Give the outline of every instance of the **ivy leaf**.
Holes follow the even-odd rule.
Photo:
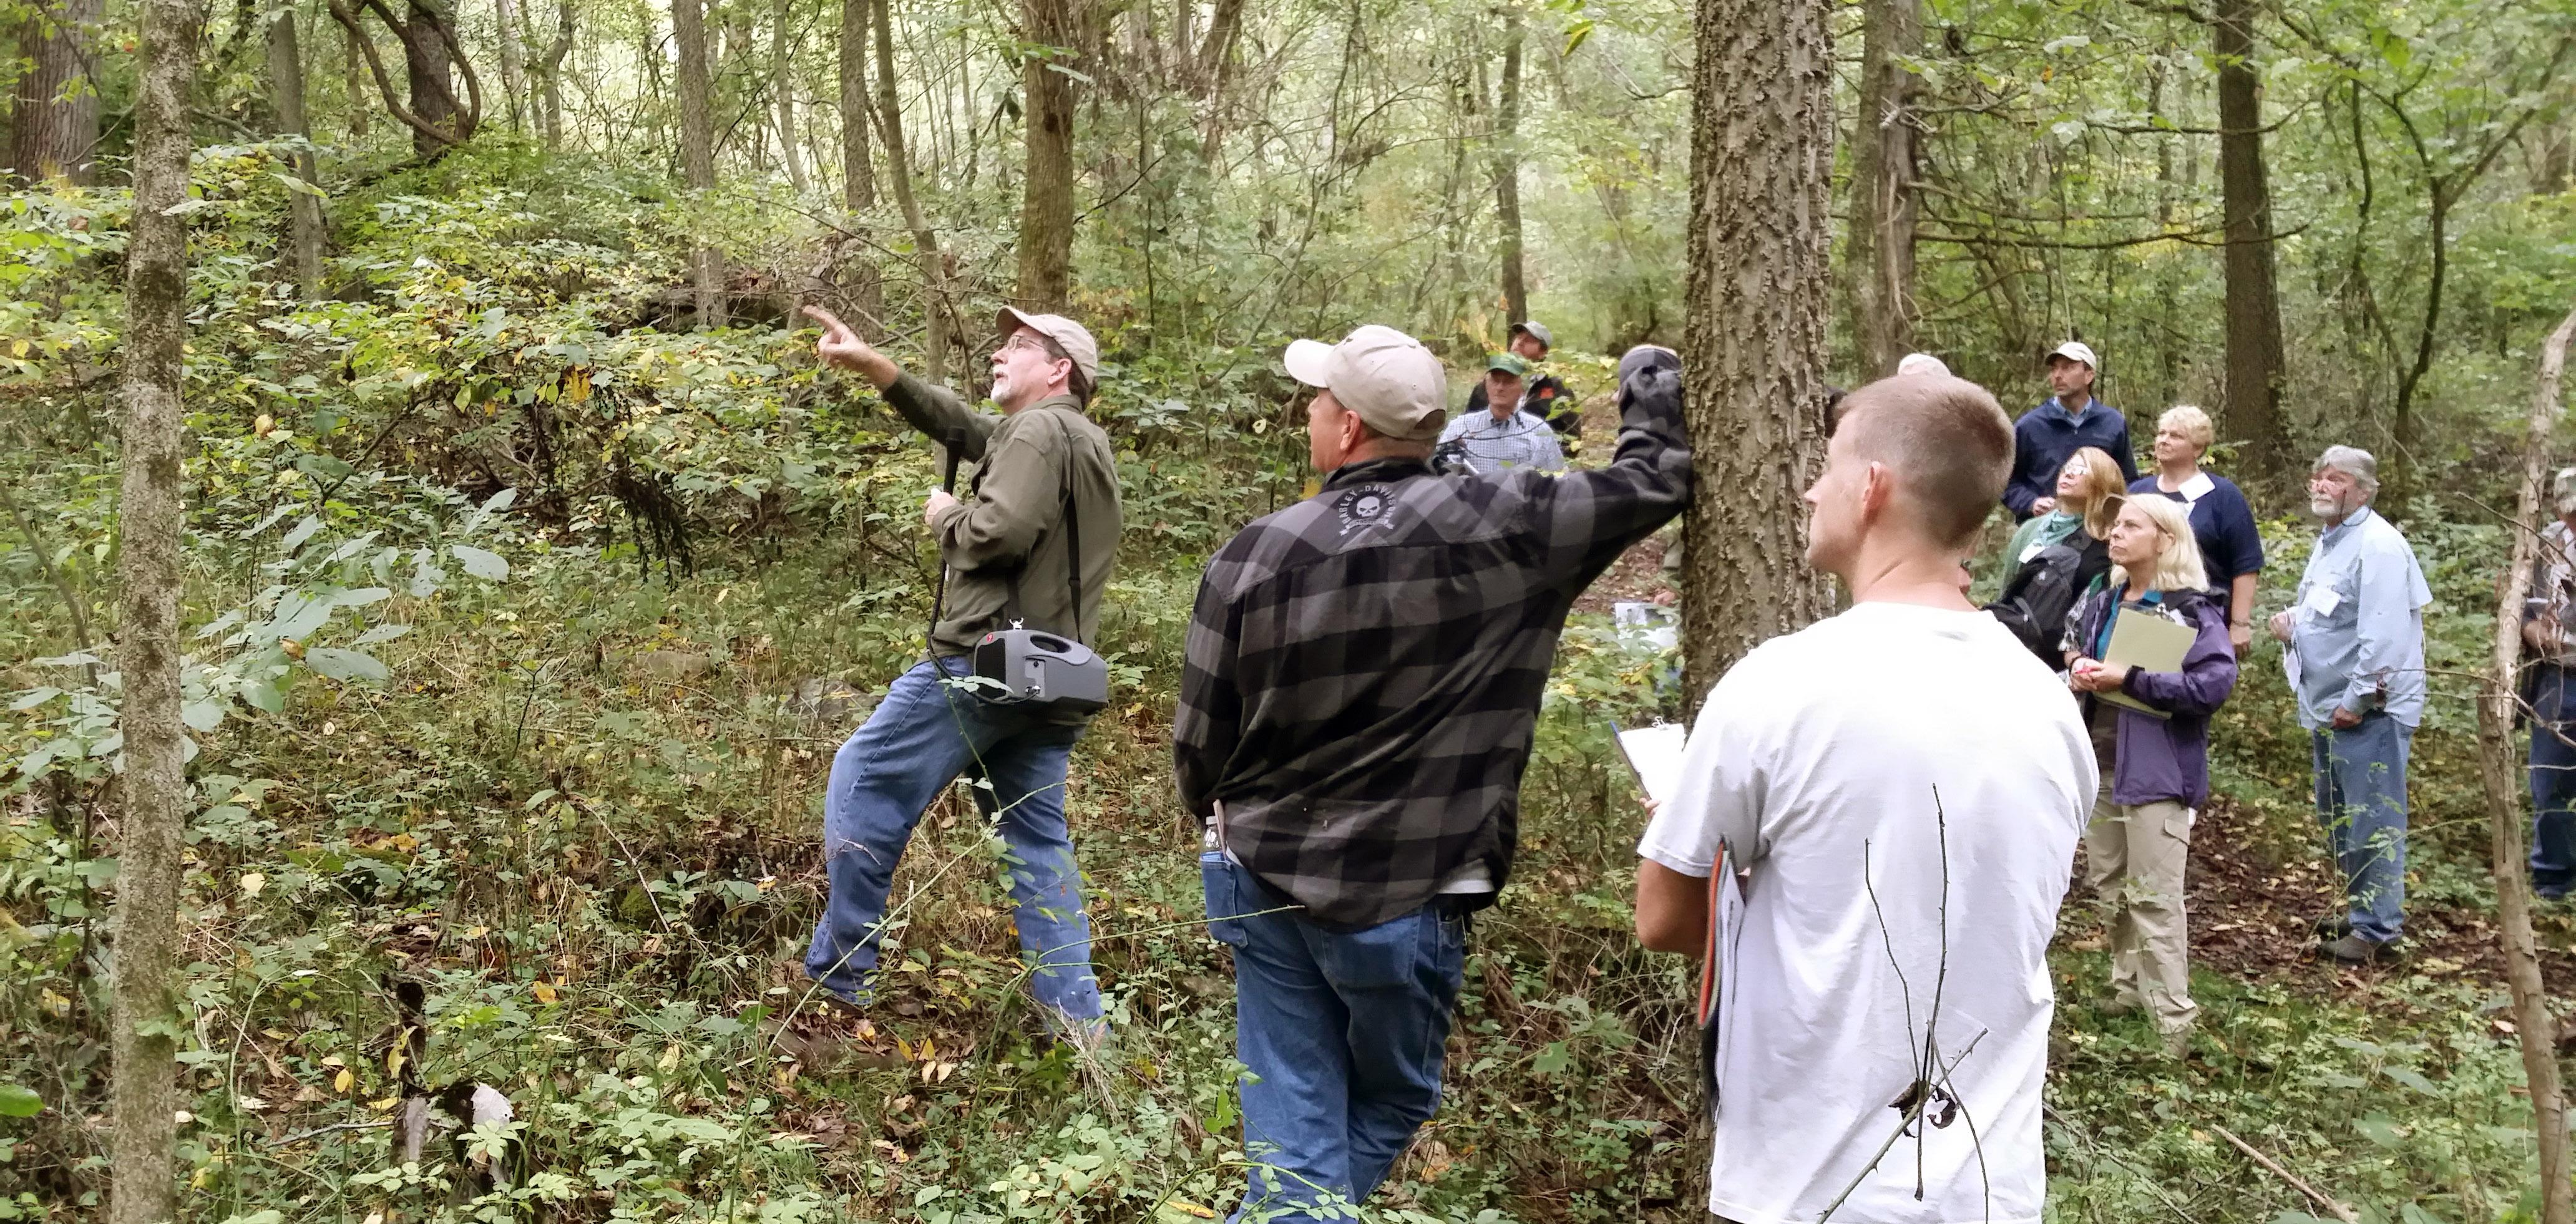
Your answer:
[[[363,652],[333,648],[316,648],[307,651],[304,662],[315,671],[333,679],[342,681],[361,680],[380,682],[390,678],[390,670],[384,664]]]
[[[448,552],[473,576],[492,581],[506,580],[510,571],[507,561],[497,554],[481,548],[459,544],[449,546]]]

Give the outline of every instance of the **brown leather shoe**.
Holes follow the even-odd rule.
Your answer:
[[[2391,944],[2385,944],[2369,940],[2357,934],[2348,934],[2320,946],[2320,953],[2343,965],[2362,966],[2378,961],[2395,959],[2397,955]]]

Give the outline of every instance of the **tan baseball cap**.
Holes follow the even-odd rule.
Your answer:
[[[1006,336],[1022,325],[1054,341],[1070,357],[1087,380],[1097,384],[1099,351],[1093,336],[1080,324],[1065,316],[1052,314],[1030,314],[1011,307],[1003,307],[996,314],[997,331]]]
[[[1446,374],[1438,358],[1412,337],[1383,325],[1363,325],[1332,346],[1307,338],[1290,343],[1283,358],[1288,373],[1304,385],[1327,389],[1343,407],[1355,413],[1376,433],[1401,441],[1436,441],[1446,422]]]
[[[2047,355],[2052,359],[2061,358],[2077,362],[2093,368],[2098,369],[2099,364],[2094,351],[2087,345],[2079,341],[2069,341],[2059,346]]]

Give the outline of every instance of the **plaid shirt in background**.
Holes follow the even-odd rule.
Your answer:
[[[1252,523],[1212,559],[1197,597],[1173,731],[1177,782],[1186,805],[1204,821],[1217,817],[1226,850],[1266,882],[1304,905],[1312,921],[1346,929],[1376,924],[1418,909],[1473,863],[1497,891],[1505,883],[1516,839],[1518,789],[1555,648],[1571,602],[1627,548],[1682,511],[1692,480],[1677,375],[1657,370],[1623,390],[1623,428],[1608,468],[1559,476],[1519,470],[1496,477],[1434,474],[1414,460],[1376,460],[1335,471],[1317,496]]]

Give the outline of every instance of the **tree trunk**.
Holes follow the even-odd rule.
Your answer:
[[[1826,309],[1831,295],[1829,195],[1833,114],[1826,0],[1696,0],[1693,127],[1683,363],[1690,432],[1698,459],[1684,579],[1685,688],[1699,695],[1755,644],[1831,612],[1829,584],[1804,565],[1805,523],[1798,498],[1821,469],[1825,440]]]
[[[524,50],[521,38],[521,20],[517,0],[494,0],[499,65],[511,127],[515,131],[525,130],[522,108],[525,94]]]
[[[308,139],[310,134],[306,110],[306,91],[294,8],[281,8],[270,23],[267,41],[271,99],[280,134]],[[323,219],[318,195],[306,190],[290,190],[286,261],[302,296],[309,300],[320,297],[322,282]],[[310,148],[297,152],[292,161],[297,179],[318,191],[318,166]]]
[[[2567,1123],[2555,1047],[2558,1025],[2550,1013],[2532,926],[2524,838],[2523,791],[2514,755],[2522,611],[2536,554],[2542,490],[2561,401],[2561,381],[2571,337],[2576,337],[2576,313],[2571,313],[2545,341],[2537,385],[2530,407],[2511,558],[2500,595],[2493,647],[2492,670],[2478,704],[2481,776],[2490,815],[2491,871],[2496,891],[2509,991],[2538,1136],[2542,1224],[2570,1224],[2571,1184],[2567,1160]],[[2533,720],[2531,735],[2553,734],[2544,722]]]
[[[458,110],[455,99],[451,56],[436,32],[442,23],[439,12],[415,0],[407,6],[405,28],[397,31],[405,50],[409,108],[422,124],[447,132],[456,132]],[[415,154],[424,157],[435,157],[456,141],[441,141],[433,132],[414,130]]]
[[[84,67],[94,61],[94,40],[104,12],[103,0],[41,0],[18,34],[17,54],[27,59],[25,74],[18,79],[12,111],[13,135],[9,167],[28,182],[59,178],[80,186],[95,183],[95,149],[100,137],[100,98]]]
[[[363,142],[370,131],[370,111],[366,103],[367,56],[360,46],[361,40],[366,37],[362,29],[353,25],[343,25],[343,41],[347,119],[349,134],[354,142]]]
[[[1524,26],[1517,10],[1507,16],[1496,119],[1495,187],[1499,233],[1501,289],[1508,320],[1516,323],[1528,319],[1523,254],[1523,232],[1519,193],[1520,154],[1516,136],[1520,105]]]
[[[854,218],[852,227],[864,240],[871,237],[871,228],[858,219],[874,211],[877,201],[871,149],[867,56],[870,24],[867,0],[841,0],[838,92],[840,113],[844,204]],[[872,322],[882,316],[882,279],[872,252],[863,241],[853,267],[852,304]]]
[[[791,60],[793,46],[791,0],[775,0],[770,74],[776,125],[782,158],[793,189],[800,197],[809,194],[812,186],[803,158],[797,118],[797,94]]]
[[[2225,250],[2224,297],[2226,368],[2224,413],[2228,435],[2240,442],[2242,475],[2267,483],[2288,469],[2289,459],[2280,416],[2283,346],[2275,273],[2271,215],[2262,142],[2260,80],[2252,62],[2256,0],[2218,0],[2212,30],[2216,55]]]
[[[1073,137],[1076,103],[1074,78],[1059,68],[1071,68],[1078,55],[1079,27],[1076,7],[1086,0],[1023,0],[1022,8],[1027,40],[1047,50],[1023,58],[1023,89],[1026,100],[1026,150],[1018,251],[1017,305],[1036,311],[1059,311],[1068,300],[1074,209]]]
[[[133,169],[134,207],[125,258],[128,317],[119,390],[127,410],[122,438],[118,546],[121,610],[116,663],[122,676],[123,798],[113,949],[110,1224],[144,1224],[175,1218],[176,1035],[184,1031],[171,981],[180,941],[181,837],[186,816],[179,601],[183,520],[183,407],[181,399],[187,261],[186,218],[169,214],[186,197],[191,149],[189,116],[202,9],[194,0],[144,0],[140,21]]]
[[[949,332],[942,255],[936,232],[928,226],[913,187],[894,68],[892,23],[889,0],[872,0],[872,20],[875,28],[877,107],[893,193],[914,239],[915,256],[922,282],[925,335],[922,360],[925,378],[935,383],[943,376]]]
[[[709,50],[701,0],[671,0],[680,102],[684,183],[693,194],[703,194],[715,186]],[[721,327],[725,322],[723,255],[711,245],[702,243],[693,250],[692,265],[695,318],[700,328]]]
[[[558,23],[554,40],[534,66],[540,83],[545,143],[550,151],[559,149],[563,138],[561,81],[562,65],[573,45],[575,30],[575,12],[572,0],[561,0],[558,4]]]
[[[1920,53],[1920,0],[1866,0],[1858,109],[1851,138],[1852,161],[1846,266],[1851,283],[1850,325],[1864,382],[1892,374],[1898,361],[1914,348],[1915,231],[1918,212],[1916,99],[1921,80],[1900,61]]]

